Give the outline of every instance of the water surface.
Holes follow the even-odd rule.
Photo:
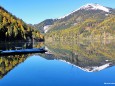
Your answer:
[[[115,75],[114,77],[115,71],[115,46],[114,42],[105,43],[95,42],[86,42],[72,43],[68,43],[62,42],[64,43],[51,43],[46,44],[46,49],[49,51],[45,54],[28,54],[5,56],[1,56],[0,59],[0,78],[1,76],[0,82],[0,86],[114,86],[111,84],[103,84],[106,83],[114,83],[115,81]],[[36,46],[41,44],[37,43],[36,42]],[[41,47],[43,45],[39,46]]]

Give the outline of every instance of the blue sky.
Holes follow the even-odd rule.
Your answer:
[[[54,18],[58,18],[67,14],[77,9],[83,5],[84,5],[88,3],[97,3],[104,6],[115,8],[115,0],[0,0],[0,5],[10,12],[11,13],[21,19],[22,19],[27,23],[36,24],[46,19]]]

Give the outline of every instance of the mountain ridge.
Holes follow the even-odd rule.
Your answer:
[[[66,29],[77,24],[82,22],[91,17],[93,17],[97,18],[101,20],[101,19],[104,20],[107,16],[111,14],[115,14],[115,9],[107,7],[102,6],[98,4],[94,4],[90,3],[92,4],[87,4],[83,6],[82,6],[78,9],[66,15],[59,18],[53,20],[57,20],[51,23],[49,28],[47,28],[47,31],[44,30],[44,28],[44,27],[48,25],[46,24],[45,23],[43,27],[42,25],[42,28],[39,28],[40,24],[41,23],[37,24],[37,27],[35,28],[41,29],[45,32],[49,32],[51,29],[51,31],[55,30]],[[44,20],[42,23],[46,21],[48,20]]]
[[[107,8],[98,4],[88,3],[90,4],[87,4],[83,6],[82,6],[79,8],[75,10],[70,13],[65,15],[65,16],[58,18],[56,19],[66,18],[64,17],[68,16],[77,11],[85,9],[88,10],[92,9],[93,10],[99,10],[97,9],[101,10],[106,11],[104,12],[109,12],[109,8],[108,10]],[[104,9],[101,8],[103,7]],[[97,8],[96,7],[97,5]],[[100,9],[99,8],[100,6]]]

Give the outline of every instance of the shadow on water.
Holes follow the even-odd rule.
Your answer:
[[[58,41],[57,43],[57,41],[50,43],[46,43],[46,49],[49,51],[45,53],[47,54],[42,55],[42,57],[43,57],[50,60],[56,59],[67,63],[77,67],[83,70],[83,71],[90,72],[95,72],[100,71],[107,68],[115,65],[115,42],[114,42],[110,40],[104,41],[106,40],[102,41],[93,41],[87,40],[89,41],[73,42],[66,42]]]
[[[8,43],[0,43],[0,50],[11,50],[24,49],[31,49],[36,48],[40,48],[45,44],[42,42],[38,42],[40,43],[36,42],[35,43],[33,42],[10,42]]]
[[[22,54],[35,53],[42,53],[46,52],[46,51],[42,45],[41,47],[41,44],[43,45],[43,43],[40,43],[36,44],[38,42],[35,43],[31,42],[27,42],[25,43],[4,43],[0,44],[1,48],[0,46],[1,51],[0,49],[0,55],[8,55],[6,56],[11,55],[17,55]],[[37,45],[37,46],[36,47],[36,45]]]

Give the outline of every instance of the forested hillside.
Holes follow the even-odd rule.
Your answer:
[[[80,9],[73,12],[59,19],[50,27],[48,32],[47,32],[45,37],[47,38],[45,39],[56,40],[69,40],[67,41],[71,40],[86,39],[96,40],[99,39],[97,40],[104,39],[115,39],[115,9],[110,8],[106,7],[96,4],[90,4],[86,5],[80,8]]]
[[[40,33],[40,32],[31,26],[30,26],[27,24],[22,20],[16,17],[7,11],[2,7],[0,7],[0,41],[13,41],[17,40],[26,41],[31,41],[33,39],[38,40],[38,41],[43,39],[43,35],[41,34]]]
[[[54,40],[70,40],[77,39],[75,40],[80,39],[115,39],[115,15],[111,15],[109,16],[104,20],[100,22],[100,21],[97,20],[99,19],[91,18],[85,20],[85,21],[74,26],[63,30],[58,30],[50,32],[46,34],[46,39],[51,38]]]

